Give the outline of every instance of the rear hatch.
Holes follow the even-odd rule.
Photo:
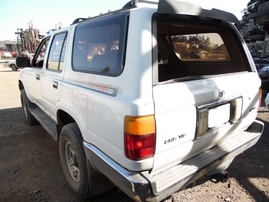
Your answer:
[[[156,59],[156,64],[153,68],[153,79],[154,77],[153,95],[155,106],[156,132],[157,136],[156,143],[156,148],[152,173],[156,173],[190,158],[211,147],[218,144],[223,140],[245,130],[256,118],[258,108],[260,80],[257,74],[253,63],[245,44],[239,35],[235,27],[230,23],[197,16],[181,16],[174,14],[168,15],[167,14],[155,14],[153,24],[157,41],[157,47],[155,47]]]

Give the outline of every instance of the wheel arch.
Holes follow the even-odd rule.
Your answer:
[[[20,92],[22,89],[24,89],[24,86],[21,80],[19,80],[18,84]]]
[[[68,124],[71,123],[78,123],[75,120],[70,114],[63,110],[59,109],[57,112],[57,127],[56,125],[57,133],[57,138],[56,136],[57,141],[59,140],[59,136],[63,127]]]
[[[94,196],[99,195],[111,189],[114,185],[105,175],[95,168],[94,162],[90,161],[86,156],[83,144],[83,139],[82,134],[78,135],[81,131],[78,125],[72,117],[68,117],[74,120],[74,122],[68,124],[66,121],[67,126],[63,125],[63,129],[60,133],[59,138],[59,145],[60,157],[63,170],[69,186],[74,193],[78,198],[82,200],[90,198]],[[77,184],[74,185],[72,178],[73,169],[69,169],[74,166],[78,169],[74,169],[74,171],[78,170],[82,171],[84,178],[79,182],[85,182],[78,186],[77,188]],[[70,156],[66,154],[67,149],[63,149],[67,142],[67,141],[71,143],[71,147],[75,152],[70,155]],[[64,111],[60,110],[59,114],[67,116],[69,114]],[[81,158],[77,158],[76,154],[80,154]],[[80,161],[83,166],[78,166]],[[73,145],[75,145],[78,149],[74,149]],[[72,157],[76,157],[76,160],[70,160],[74,158]],[[76,166],[74,162],[78,162]],[[68,136],[69,140],[66,139]]]

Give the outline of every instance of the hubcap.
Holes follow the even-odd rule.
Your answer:
[[[77,159],[76,157],[76,153],[72,146],[71,142],[67,142],[65,148],[65,152],[66,162],[71,176],[73,180],[77,183],[81,182],[80,181],[80,171],[78,165]]]

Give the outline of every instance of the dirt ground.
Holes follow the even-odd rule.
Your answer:
[[[10,68],[5,67],[0,63],[0,202],[22,202],[26,201],[55,202],[67,202],[78,201],[70,191],[64,178],[61,168],[58,151],[58,145],[40,125],[34,126],[29,126],[24,123],[23,119],[23,115],[20,103],[20,94],[17,81],[19,72],[12,72]],[[262,137],[256,145],[237,157],[228,169],[229,173],[229,177],[228,181],[224,183],[218,182],[218,183],[205,179],[198,182],[196,186],[176,193],[164,200],[164,202],[170,202],[175,201],[179,202],[188,201],[198,202],[202,201],[213,202],[228,202],[269,201],[269,122],[269,110],[262,105],[257,118],[265,123],[265,129]],[[92,198],[90,201],[95,202],[103,202],[107,201],[124,202],[132,201],[122,192],[116,192],[111,190],[100,196]]]

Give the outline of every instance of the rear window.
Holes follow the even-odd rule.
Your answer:
[[[157,45],[158,61],[158,81],[165,81],[170,79],[174,79],[186,77],[195,76],[202,78],[209,76],[246,71],[252,71],[247,61],[245,53],[240,40],[234,29],[232,29],[230,24],[220,21],[205,19],[193,16],[186,16],[156,14],[156,26],[157,34],[156,32],[158,47]]]
[[[77,71],[86,72],[105,75],[111,76],[115,76],[119,75],[122,71],[124,61],[123,57],[125,37],[125,33],[127,18],[127,14],[119,14],[117,15],[90,20],[88,22],[84,22],[78,25],[76,29],[75,34],[73,45],[72,64],[74,70]]]
[[[183,61],[230,61],[230,57],[225,45],[221,37],[218,33],[201,33],[201,34],[173,35],[172,38],[174,50],[179,59]]]

